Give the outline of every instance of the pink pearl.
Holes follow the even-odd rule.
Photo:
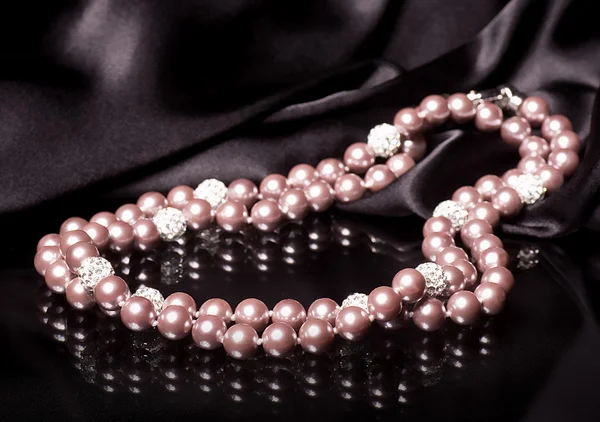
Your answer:
[[[574,151],[565,149],[557,149],[550,153],[548,159],[548,164],[556,168],[562,172],[565,177],[570,177],[574,173],[576,169],[579,164],[579,157]]]
[[[134,233],[134,245],[138,250],[145,251],[152,250],[160,244],[160,234],[156,226],[153,221],[146,219],[141,219],[134,222],[132,225]]]
[[[183,307],[175,305],[171,305],[162,309],[157,319],[157,328],[161,335],[167,339],[172,340],[179,340],[185,337],[191,330],[193,322],[192,321],[192,317],[188,311]]]
[[[143,331],[150,328],[156,318],[155,308],[149,300],[145,298],[137,296],[131,296],[122,306],[120,314],[123,324],[129,329],[136,332]]]
[[[58,247],[52,246],[46,246],[38,250],[34,258],[34,266],[36,270],[40,275],[44,276],[46,271],[49,266],[57,260],[61,258],[61,255]]]
[[[550,108],[547,102],[543,98],[535,96],[531,96],[524,99],[524,100],[519,109],[519,114],[530,122],[531,125],[538,128],[550,113]]]
[[[225,300],[218,298],[213,298],[204,302],[201,306],[198,311],[199,316],[207,315],[211,315],[216,316],[228,322],[229,322],[233,314],[233,311],[231,307]]]
[[[490,200],[493,195],[495,194],[498,189],[504,186],[504,183],[502,179],[495,175],[485,175],[478,179],[476,183],[475,182],[475,187],[480,194],[483,200]]]
[[[422,246],[421,250],[425,258],[435,262],[438,254],[445,248],[454,245],[454,239],[450,235],[442,233],[434,233],[424,238],[422,242]]]
[[[191,198],[182,209],[182,212],[188,226],[189,227],[194,230],[203,230],[211,226],[213,221],[212,208],[208,202],[202,199]]]
[[[392,283],[392,287],[400,296],[404,302],[410,303],[414,303],[421,299],[425,291],[426,284],[424,276],[417,270],[411,268],[407,268],[399,271],[393,278]]]
[[[425,155],[427,151],[427,143],[424,137],[421,135],[414,134],[410,139],[405,139],[402,143],[401,149],[402,153],[412,158],[416,162],[420,161]]]
[[[257,299],[249,298],[239,303],[235,310],[235,318],[236,324],[247,324],[252,327],[257,331],[261,331],[268,325],[269,319],[269,309],[263,302]]]
[[[422,100],[419,106],[423,112],[425,121],[432,125],[442,125],[449,118],[450,112],[447,100],[443,97],[439,95],[429,95]]]
[[[521,144],[519,148],[519,153],[521,157],[533,156],[537,156],[541,157],[545,159],[550,152],[550,147],[544,139],[537,136],[528,136]]]
[[[248,208],[251,208],[253,204],[257,201],[258,197],[258,188],[251,180],[242,178],[243,179],[237,179],[231,182],[228,187],[228,199],[234,200],[239,202]]]
[[[481,278],[481,283],[493,283],[499,285],[507,293],[511,290],[514,285],[515,281],[514,276],[511,271],[504,267],[495,267],[489,269],[484,272]]]
[[[80,310],[85,310],[89,309],[93,307],[95,303],[93,296],[88,290],[83,287],[79,278],[74,278],[67,284],[65,292],[67,302],[74,308]]]
[[[131,225],[136,221],[143,217],[144,215],[140,208],[134,204],[125,204],[117,209],[115,215],[119,221],[123,221]]]
[[[309,204],[312,210],[316,212],[323,212],[330,208],[335,199],[335,193],[332,187],[324,180],[317,180],[308,185],[304,190],[304,193]]]
[[[284,299],[276,304],[273,309],[272,320],[275,323],[284,323],[290,325],[294,330],[298,330],[305,321],[307,316],[305,308],[298,301],[291,299]]]
[[[368,313],[364,309],[354,306],[348,306],[348,307],[341,309],[337,316],[335,326],[339,336],[349,341],[360,341],[365,337],[371,324]]]
[[[464,186],[457,189],[452,196],[453,201],[457,202],[465,208],[470,209],[478,203],[482,201],[481,195],[476,188],[469,186]]]
[[[81,265],[84,260],[91,257],[95,257],[99,256],[99,252],[97,248],[90,243],[86,242],[79,242],[68,248],[65,256],[65,260],[67,264],[73,273],[77,273]]]
[[[547,163],[542,157],[538,156],[524,156],[519,162],[517,166],[518,170],[525,174],[532,174],[539,170],[543,166]]]
[[[503,248],[503,244],[501,240],[497,236],[493,234],[483,234],[474,240],[471,245],[471,253],[476,261],[482,252],[492,247],[498,247]]]
[[[515,190],[509,187],[505,187],[498,190],[492,198],[492,205],[504,216],[509,217],[516,216],[522,209],[523,205],[519,196]]]
[[[245,206],[237,201],[227,200],[217,208],[215,218],[218,225],[226,231],[231,232],[237,232],[247,226],[248,222],[248,212]]]
[[[124,222],[120,221],[115,221],[108,226],[108,230],[110,235],[110,248],[116,252],[122,253],[126,253],[131,251],[133,247],[134,239],[134,232],[132,227],[128,224]]]
[[[446,315],[445,309],[443,303],[439,300],[435,298],[426,298],[417,304],[414,309],[413,320],[414,324],[421,330],[430,332],[438,330],[442,326],[444,321],[445,321]]]
[[[468,260],[468,256],[465,251],[461,248],[454,246],[448,246],[440,251],[437,255],[436,262],[441,265],[451,264],[457,260],[462,259]]]
[[[477,263],[478,269],[482,272],[484,272],[491,268],[498,267],[506,267],[509,262],[509,257],[506,251],[499,247],[492,247],[487,249],[480,253]]]
[[[174,305],[180,306],[184,308],[193,316],[195,315],[197,307],[195,300],[188,294],[181,292],[175,292],[168,296],[165,300],[163,304],[163,309],[169,306]]]
[[[105,212],[100,212],[94,215],[90,220],[91,223],[96,223],[108,228],[109,225],[117,220],[114,214],[109,212],[103,211]]]
[[[309,213],[309,204],[303,190],[293,188],[285,191],[280,197],[278,203],[281,210],[289,220],[301,220]]]
[[[376,192],[383,189],[395,180],[395,175],[386,165],[382,164],[376,164],[369,169],[366,173],[364,178],[365,182],[365,187],[373,192]]]
[[[493,231],[492,227],[487,221],[479,219],[468,220],[464,225],[461,230],[461,239],[465,245],[470,248],[475,240],[482,235],[492,233]]]
[[[120,277],[112,275],[114,276],[109,276],[101,280],[94,288],[94,295],[96,303],[104,309],[107,310],[118,310],[130,296],[130,290],[126,282]]]
[[[301,347],[307,352],[313,354],[323,354],[330,348],[333,343],[335,335],[331,324],[322,319],[312,318],[308,318],[304,324],[300,327],[298,338],[299,336]]]
[[[452,236],[454,232],[454,229],[451,221],[445,217],[439,216],[437,217],[430,217],[425,223],[423,227],[423,237],[427,237],[431,234],[437,233],[441,233],[446,234]]]
[[[534,174],[540,177],[542,181],[544,186],[549,192],[553,192],[559,189],[564,183],[564,177],[561,171],[549,165],[544,165],[537,170]]]
[[[60,227],[59,234],[63,235],[65,233],[77,230],[81,230],[87,223],[87,221],[79,217],[71,217],[64,221]]]
[[[83,231],[90,237],[94,245],[100,250],[104,250],[109,245],[110,239],[110,235],[108,229],[98,223],[90,222],[83,227]]]
[[[449,96],[447,100],[448,108],[451,114],[452,119],[457,123],[460,124],[466,123],[471,120],[475,117],[476,111],[475,107],[473,103],[465,94],[461,93],[457,93]]]
[[[287,357],[293,353],[297,344],[297,335],[295,330],[290,326],[288,324],[275,322],[266,328],[262,335],[262,346],[265,353],[271,356],[279,358]]]
[[[558,134],[562,131],[569,130],[573,130],[572,124],[568,118],[562,115],[550,115],[543,121],[541,129],[542,136],[549,141]]]
[[[50,246],[59,246],[60,244],[61,237],[59,234],[51,233],[53,234],[48,234],[42,237],[39,241],[37,245],[36,250],[37,251],[43,247]]]
[[[452,294],[458,291],[464,290],[466,284],[465,277],[462,271],[458,268],[452,265],[445,265],[442,267],[447,280],[447,284],[445,292],[448,294]]]
[[[365,186],[363,181],[360,177],[355,174],[350,173],[342,176],[337,180],[334,187],[336,195],[337,200],[343,203],[349,202],[357,200],[361,198],[365,191]]]
[[[412,157],[404,153],[400,153],[395,155],[391,157],[386,161],[386,165],[392,172],[396,177],[399,177],[415,166],[415,162]]]
[[[266,199],[258,201],[252,208],[251,213],[252,225],[262,231],[273,231],[281,225],[281,221],[283,217],[283,214],[276,202],[273,200]]]
[[[66,255],[67,250],[73,245],[80,242],[83,242],[91,244],[93,243],[91,238],[85,231],[81,230],[75,230],[68,232],[64,233],[61,237],[59,248],[62,254]]]
[[[316,168],[320,178],[329,184],[334,185],[337,179],[345,173],[345,167],[343,163],[339,160],[334,158],[327,158],[319,162]]]
[[[477,270],[473,264],[467,260],[460,259],[452,263],[452,267],[453,266],[459,269],[463,274],[466,288],[470,288],[474,286],[477,282],[478,276]]]
[[[490,224],[492,228],[497,227],[500,221],[500,212],[496,209],[493,206],[490,202],[481,202],[473,207],[469,212],[468,220],[478,219],[486,221]]]
[[[45,282],[48,288],[52,291],[59,294],[64,293],[67,286],[70,281],[74,277],[65,261],[62,259],[58,259],[49,265],[44,275]]]
[[[377,321],[390,321],[396,318],[402,310],[402,300],[400,296],[393,288],[386,286],[381,286],[374,289],[368,296],[368,306],[369,312]]]
[[[503,309],[506,298],[506,293],[502,287],[494,283],[486,282],[481,284],[475,289],[474,293],[481,304],[483,312],[489,315],[496,315]]]
[[[475,125],[480,131],[485,132],[495,131],[500,129],[503,121],[503,113],[501,109],[496,105],[492,103],[484,102],[477,110],[475,118]]]
[[[315,300],[308,309],[307,314],[308,318],[314,318],[321,319],[327,322],[333,326],[335,324],[335,320],[339,311],[339,306],[336,302],[331,299],[327,298],[323,298]]]
[[[474,293],[467,291],[460,291],[453,294],[449,299],[447,305],[447,310],[450,318],[456,323],[460,325],[470,325],[474,323],[479,319],[481,312],[481,305]]]
[[[302,188],[305,186],[318,179],[318,174],[315,168],[307,164],[298,164],[291,169],[288,174],[288,182],[292,187],[297,188]]]
[[[263,198],[264,199],[273,199],[278,200],[281,195],[288,187],[288,180],[283,176],[279,174],[270,174],[264,178],[261,182],[259,187],[259,191]]]
[[[517,169],[510,169],[503,174],[502,179],[503,183],[507,185],[512,185],[516,183],[518,179],[518,177],[522,175],[523,173],[521,170]]]
[[[556,135],[551,139],[550,146],[552,150],[562,149],[566,149],[571,150],[576,153],[580,152],[581,146],[581,142],[577,134],[571,130],[563,130]]]
[[[509,118],[502,123],[501,128],[501,136],[504,141],[508,144],[512,146],[518,147],[523,142],[525,138],[531,135],[531,127],[528,121],[522,117],[515,116]]]
[[[194,197],[193,194],[194,191],[191,187],[183,185],[179,185],[170,190],[167,196],[168,206],[182,210],[187,203]]]
[[[413,108],[404,108],[399,111],[395,116],[393,120],[393,125],[403,128],[406,133],[410,135],[414,133],[420,133],[423,129],[423,119],[418,115],[417,111]]]
[[[221,318],[211,315],[205,315],[199,317],[194,323],[191,330],[194,343],[203,350],[215,350],[222,346],[223,339],[227,330],[227,326]]]
[[[344,154],[344,162],[350,172],[361,174],[365,173],[375,162],[375,155],[371,148],[365,143],[358,142],[350,145],[346,150]]]
[[[166,197],[158,192],[147,192],[140,196],[136,204],[140,209],[147,217],[151,217],[155,215],[157,211],[168,206],[168,203]]]
[[[258,348],[258,335],[255,329],[246,324],[235,324],[228,329],[223,339],[223,346],[228,355],[235,359],[242,360],[248,359],[255,355]]]

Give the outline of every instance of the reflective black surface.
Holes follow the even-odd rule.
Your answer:
[[[595,420],[598,367],[596,356],[600,341],[594,305],[586,299],[598,291],[594,277],[600,264],[600,248],[584,248],[594,237],[582,234],[556,244],[503,237],[513,260],[517,281],[503,313],[465,329],[449,323],[438,333],[425,334],[409,326],[392,331],[376,326],[365,341],[353,345],[339,340],[328,355],[316,357],[300,351],[285,361],[261,356],[243,363],[229,358],[221,351],[201,352],[191,341],[167,342],[151,332],[133,335],[117,320],[98,311],[80,312],[70,308],[63,297],[49,292],[31,267],[31,256],[4,251],[15,259],[3,261],[0,313],[6,356],[1,360],[0,397],[5,420],[38,420],[43,418],[68,420],[155,419],[193,416],[218,420],[291,419],[414,420],[559,420],[576,415],[579,420]],[[219,295],[234,303],[252,294],[271,306],[280,298],[295,297],[307,305],[315,298],[327,295],[339,300],[356,291],[366,291],[389,280],[399,268],[421,262],[419,220],[389,221],[334,215],[284,227],[278,234],[260,235],[252,231],[242,235],[194,235],[149,254],[135,254],[127,259],[112,258],[133,287],[140,283],[159,287],[165,294],[178,289],[192,294],[198,302]],[[30,239],[30,254],[36,239]]]

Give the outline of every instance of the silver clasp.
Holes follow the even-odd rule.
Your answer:
[[[502,86],[492,89],[477,91],[473,90],[468,93],[467,96],[478,108],[484,102],[491,102],[497,105],[505,111],[506,111],[516,114],[523,101],[524,95],[512,88],[507,86]]]

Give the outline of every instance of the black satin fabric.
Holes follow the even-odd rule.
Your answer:
[[[584,226],[597,228],[600,224],[596,192],[600,178],[598,163],[600,143],[592,118],[600,113],[594,105],[600,83],[600,39],[593,2],[579,0],[447,1],[301,1],[174,2],[93,0],[39,3],[34,16],[26,2],[0,14],[0,177],[1,211],[6,218],[22,211],[64,206],[84,202],[104,205],[106,197],[130,199],[147,190],[166,191],[176,184],[195,184],[206,177],[216,177],[226,181],[243,176],[258,180],[270,172],[285,172],[297,162],[315,163],[323,157],[340,155],[349,142],[363,140],[370,126],[391,119],[396,111],[431,93],[449,93],[510,83],[525,93],[546,96],[554,111],[568,115],[586,145],[580,170],[557,194],[530,209],[518,222],[504,225],[506,232],[545,237],[561,236]],[[352,212],[390,216],[427,215],[434,205],[460,185],[473,183],[481,174],[503,171],[516,163],[516,154],[493,135],[483,135],[470,128],[447,127],[429,138],[431,153],[415,170],[383,191],[343,208]]]

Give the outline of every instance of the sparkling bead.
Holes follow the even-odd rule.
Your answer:
[[[206,200],[210,204],[213,209],[215,209],[220,205],[226,201],[228,196],[228,189],[226,185],[222,182],[216,179],[206,179],[198,185],[194,192],[194,197],[200,199]]]
[[[437,205],[433,212],[433,217],[445,217],[450,220],[455,231],[458,232],[467,221],[469,213],[463,206],[456,202],[451,200],[446,200]]]
[[[159,314],[162,309],[164,302],[164,298],[162,294],[158,290],[142,285],[139,286],[139,287],[133,295],[133,296],[137,296],[145,298],[149,300],[152,304],[157,314]]]
[[[343,302],[340,309],[343,309],[347,307],[354,306],[363,309],[368,313],[368,295],[360,293],[354,293],[346,298]]]
[[[78,270],[78,276],[81,281],[81,285],[89,291],[92,291],[99,282],[103,279],[114,274],[114,270],[109,261],[101,257],[90,257],[83,260]]]
[[[521,199],[522,202],[526,204],[532,204],[543,198],[546,191],[543,181],[538,175],[532,174],[522,174],[508,181],[508,185],[516,191]]]
[[[158,210],[152,219],[158,230],[161,238],[165,241],[172,241],[180,237],[185,233],[187,225],[182,211],[178,209],[169,207]]]
[[[388,158],[395,154],[399,149],[401,145],[401,135],[396,126],[385,123],[376,126],[371,129],[368,135],[367,143],[372,149],[376,156],[386,158]]]
[[[424,276],[426,283],[426,294],[430,296],[438,296],[443,294],[447,287],[448,283],[446,274],[443,270],[442,266],[432,262],[428,262],[419,265],[415,268]]]

